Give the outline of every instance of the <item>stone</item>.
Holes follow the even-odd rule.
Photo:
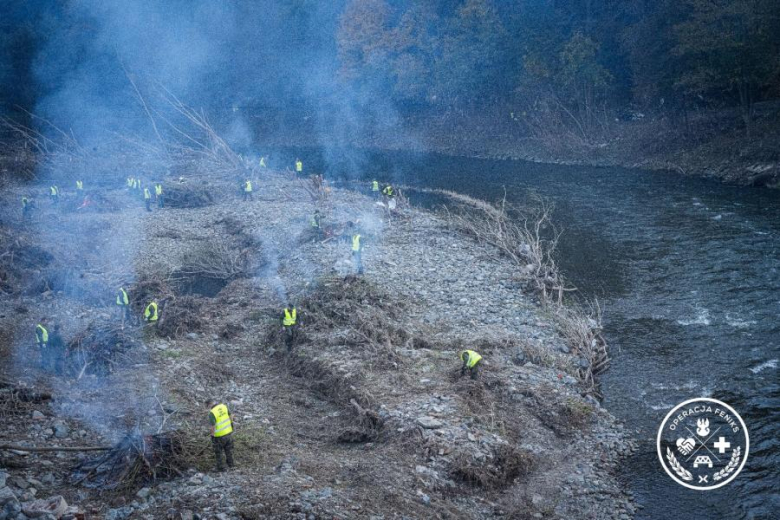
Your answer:
[[[189,332],[191,333],[187,333],[186,336],[187,338],[192,340],[196,340],[199,338],[199,334],[194,332]]]
[[[136,496],[141,499],[143,500],[147,499],[151,492],[151,489],[147,487],[142,488],[136,492]]]
[[[45,419],[45,415],[41,412],[37,410],[36,410],[32,412],[32,418],[33,420],[40,421]]]
[[[0,488],[2,488],[6,486],[6,481],[8,477],[8,474],[2,471],[0,471]]]
[[[417,423],[422,427],[426,429],[437,429],[443,427],[443,423],[437,419],[429,416],[421,416],[417,418]]]
[[[57,438],[65,438],[69,436],[70,432],[70,428],[65,423],[61,421],[56,421],[53,426],[54,432],[54,436]]]
[[[105,517],[105,520],[124,520],[130,517],[133,513],[134,509],[129,506],[113,509],[109,509]]]
[[[9,503],[17,503],[18,505],[18,500],[13,492],[10,488],[6,486],[7,487],[0,488],[0,505],[4,506]]]
[[[19,476],[15,476],[10,479],[10,483],[16,487],[20,489],[24,490],[28,488],[30,484],[27,480]]]
[[[58,519],[64,514],[68,507],[67,503],[63,497],[58,495],[47,499],[39,499],[23,505],[22,508],[22,512],[29,517],[33,518],[37,518],[49,515],[57,519]]]

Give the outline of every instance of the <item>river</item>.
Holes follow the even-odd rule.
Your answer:
[[[558,259],[565,275],[586,297],[598,299],[604,311],[605,335],[611,347],[612,368],[602,377],[603,405],[635,432],[640,449],[623,463],[620,477],[642,507],[635,518],[643,520],[718,519],[780,519],[780,380],[777,367],[780,356],[780,192],[755,188],[740,188],[676,174],[623,169],[545,165],[523,162],[457,158],[432,154],[345,152],[318,153],[302,151],[308,171],[324,171],[329,178],[349,177],[452,190],[488,200],[498,200],[505,192],[511,202],[531,189],[555,202],[554,222],[562,229]],[[745,419],[751,439],[750,456],[741,474],[726,487],[705,492],[686,489],[669,479],[656,456],[655,437],[662,418],[677,403],[703,395],[719,399],[733,406]]]

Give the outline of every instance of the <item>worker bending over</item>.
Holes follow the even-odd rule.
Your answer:
[[[155,323],[158,321],[159,317],[158,309],[158,305],[156,301],[152,301],[146,306],[144,313],[144,321],[148,323]]]
[[[213,450],[215,454],[217,467],[217,471],[222,472],[226,470],[223,461],[223,453],[229,468],[234,468],[233,449],[233,439],[232,437],[234,420],[225,404],[221,404],[216,401],[211,401],[206,404],[209,409],[209,418]]]
[[[460,358],[463,362],[461,370],[461,376],[465,375],[468,370],[470,374],[471,379],[477,379],[478,375],[478,368],[480,361],[481,363],[482,356],[473,350],[465,350],[460,352]]]

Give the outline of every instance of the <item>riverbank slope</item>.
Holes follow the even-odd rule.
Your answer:
[[[576,377],[578,361],[552,321],[497,251],[458,234],[436,215],[406,207],[392,216],[368,197],[336,188],[313,196],[308,183],[271,172],[255,180],[254,200],[242,201],[233,182],[190,170],[180,182],[163,179],[170,207],[146,212],[137,194],[128,193],[119,177],[85,186],[93,203],[83,206],[83,196],[66,189],[58,206],[42,199],[28,221],[22,219],[17,202],[30,188],[9,184],[2,209],[4,245],[2,308],[3,381],[10,386],[51,394],[51,399],[6,406],[0,442],[26,446],[113,445],[133,433],[182,432],[199,448],[169,481],[123,481],[124,491],[74,481],[73,464],[91,458],[87,453],[2,452],[5,502],[28,504],[35,498],[60,495],[86,513],[107,518],[320,518],[378,518],[399,515],[415,518],[628,518],[635,509],[614,478],[613,469],[633,447],[625,429],[587,396]],[[224,474],[213,473],[203,402],[213,397],[227,402],[236,417],[236,469]],[[41,316],[60,324],[70,353],[62,376],[40,371],[33,332]],[[155,326],[119,328],[114,299],[118,285],[128,287],[134,316],[153,298],[161,302],[161,321]],[[304,329],[292,354],[285,351],[279,332],[279,314],[287,299],[297,303]],[[354,277],[350,241],[340,238],[348,221],[357,222],[364,241],[364,276]],[[109,329],[113,336],[105,370],[96,370],[97,358],[84,357],[93,331]],[[458,377],[459,349],[480,350],[485,361],[479,380]],[[317,238],[308,223],[315,208],[322,209],[330,236]],[[227,279],[219,278],[226,264],[235,268]]]

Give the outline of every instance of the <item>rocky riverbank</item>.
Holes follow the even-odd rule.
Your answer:
[[[517,269],[494,250],[457,233],[438,216],[408,207],[392,213],[369,197],[336,188],[312,193],[309,183],[272,172],[256,179],[254,200],[241,202],[234,180],[220,180],[192,171],[177,186],[166,178],[166,188],[209,195],[180,199],[198,202],[146,213],[138,197],[127,193],[120,178],[104,182],[93,198],[103,202],[78,209],[81,197],[66,193],[58,208],[42,200],[28,222],[22,220],[16,203],[30,188],[14,184],[5,189],[2,230],[16,263],[3,263],[2,330],[3,379],[14,387],[48,391],[52,399],[6,407],[0,442],[23,448],[2,452],[0,498],[4,518],[22,519],[36,497],[60,497],[72,507],[53,515],[59,518],[390,518],[630,518],[635,508],[619,486],[612,471],[633,448],[629,433],[588,394],[576,375],[582,363],[550,314],[537,303]],[[201,450],[169,480],[133,481],[120,489],[90,488],[74,480],[72,465],[93,456],[88,452],[35,452],[22,447],[113,445],[133,430],[145,433],[184,431]],[[61,377],[40,372],[32,333],[41,315],[61,324],[67,344],[91,327],[117,326],[113,300],[117,284],[129,287],[135,314],[151,296],[161,300],[162,319],[156,328],[131,325],[114,336],[133,346],[114,356],[103,373],[77,363]],[[211,397],[226,401],[236,417],[237,468],[226,473],[213,473],[203,402]],[[280,344],[278,315],[286,300],[295,301],[301,313],[302,334],[292,354]],[[479,380],[458,377],[459,349],[477,349],[486,360]],[[364,239],[364,276],[355,277],[345,223],[356,222]],[[206,268],[182,278],[213,255],[236,268],[225,280]],[[327,235],[317,237],[308,222],[315,208],[323,210]]]

